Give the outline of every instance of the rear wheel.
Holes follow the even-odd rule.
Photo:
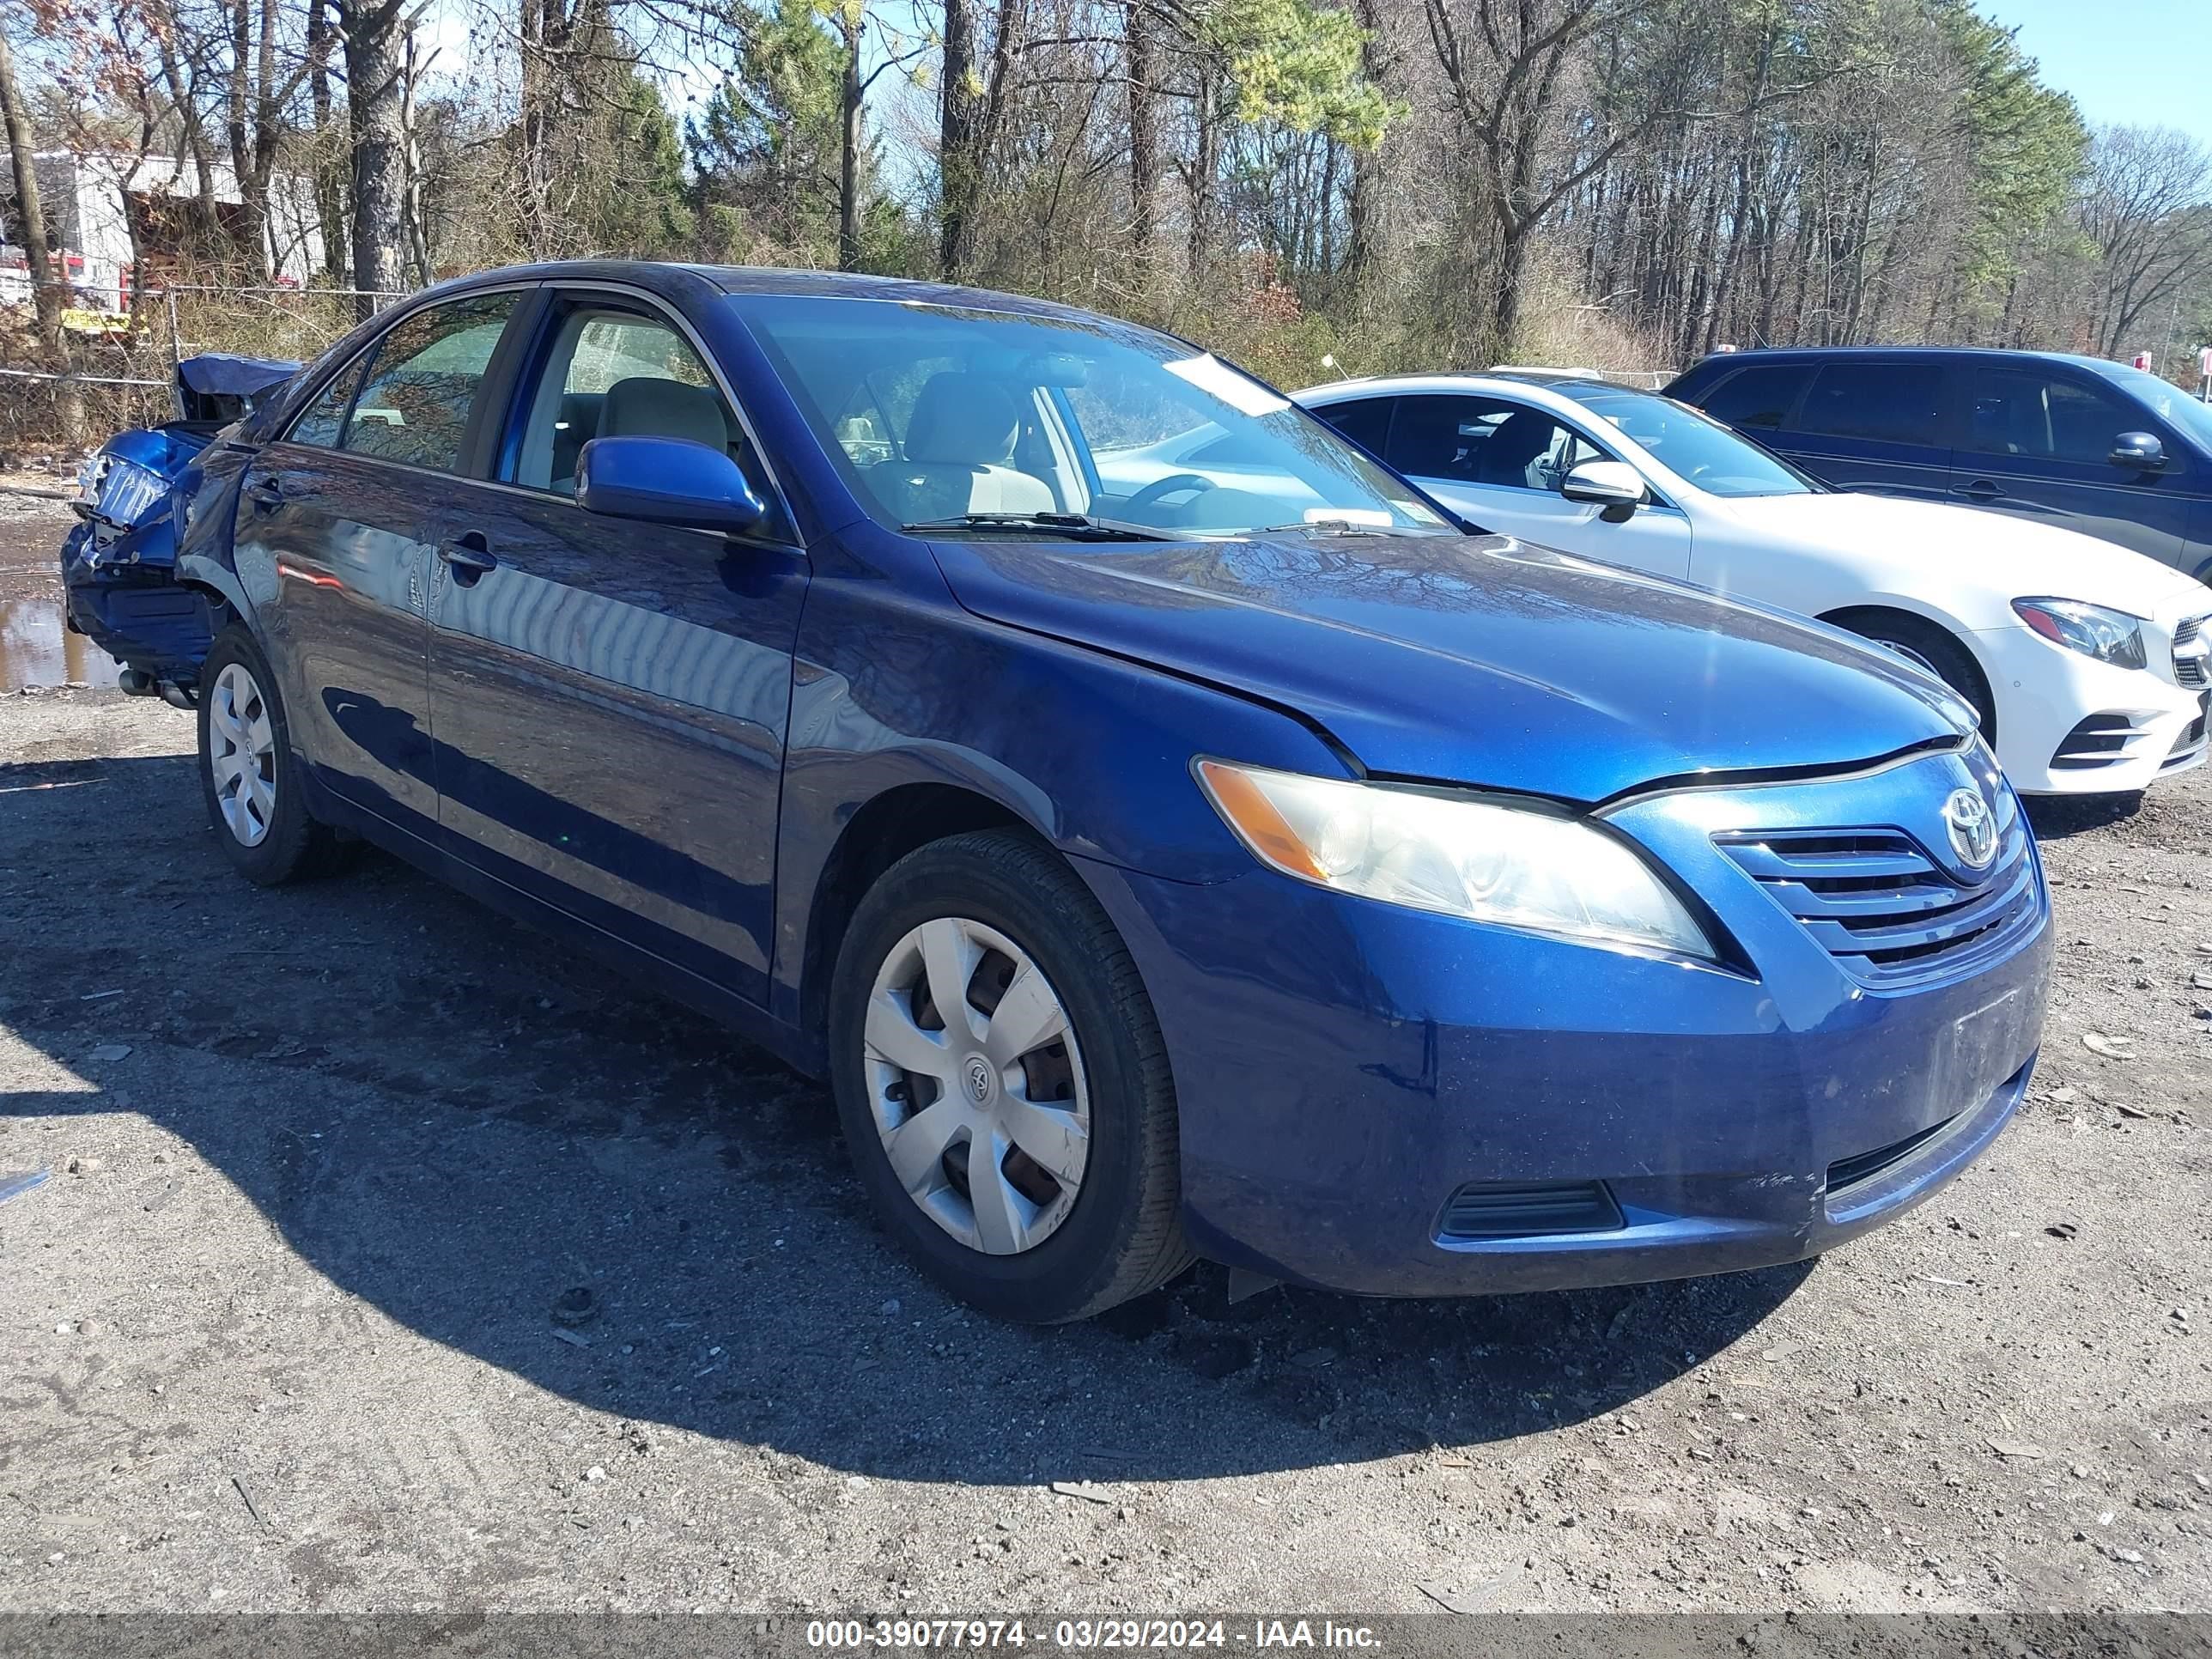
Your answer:
[[[964,835],[925,847],[893,866],[858,908],[838,957],[829,1010],[833,1081],[843,1132],[858,1174],[884,1224],[933,1278],[955,1295],[997,1316],[1039,1324],[1085,1317],[1158,1286],[1191,1260],[1182,1233],[1176,1109],[1164,1044],[1133,963],[1097,901],[1058,858],[1024,836],[999,831]]]
[[[343,848],[334,831],[309,815],[283,708],[267,662],[244,626],[234,624],[216,638],[202,668],[197,718],[204,796],[220,843],[234,867],[255,883],[272,885],[326,872],[340,860]]]

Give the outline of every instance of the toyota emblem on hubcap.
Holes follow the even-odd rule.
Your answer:
[[[966,1064],[966,1079],[973,1100],[979,1105],[988,1103],[993,1092],[993,1075],[988,1063],[980,1056],[970,1056]]]
[[[1996,819],[1979,792],[1963,788],[1952,793],[1942,809],[1951,845],[1963,864],[1974,870],[1986,869],[1996,854],[1998,840]]]

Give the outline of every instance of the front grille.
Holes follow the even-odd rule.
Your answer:
[[[2162,769],[2173,769],[2189,762],[2204,747],[2207,733],[2207,719],[2206,699],[2200,698],[2199,711],[2197,716],[2178,738],[2162,766]]]
[[[1861,982],[1880,988],[1903,988],[1966,969],[2000,954],[2035,923],[2039,912],[2035,870],[2024,818],[2015,814],[1986,876],[1970,884],[1954,880],[1909,836],[1888,829],[1790,831],[1717,837],[1718,845]]]
[[[1447,1202],[1437,1230],[1441,1238],[1465,1240],[1498,1239],[1617,1231],[1626,1227],[1625,1218],[1603,1182],[1529,1183],[1472,1183],[1458,1189]]]
[[[1946,1120],[1882,1147],[1838,1160],[1828,1165],[1826,1189],[1831,1197],[1876,1177],[1944,1133],[1956,1118]]]
[[[2173,636],[2173,660],[2176,681],[2184,687],[2196,688],[2207,686],[2206,656],[2192,649],[2198,639],[2205,617],[2185,619],[2176,626]]]

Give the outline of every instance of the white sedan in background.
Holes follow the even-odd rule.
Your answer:
[[[1480,528],[1817,617],[1908,654],[1972,702],[2016,789],[2042,794],[2131,793],[2204,760],[2211,589],[2142,555],[2080,533],[1941,504],[1832,490],[1698,412],[1656,395],[1571,374],[1529,371],[1480,375],[1425,375],[1334,383],[1295,394],[1297,400]]]

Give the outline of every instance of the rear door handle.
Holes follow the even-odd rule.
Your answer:
[[[488,541],[481,532],[469,532],[444,542],[438,549],[438,556],[454,570],[456,580],[464,585],[471,584],[497,567],[497,560],[490,550]]]
[[[246,492],[258,511],[265,512],[275,511],[284,504],[286,499],[280,482],[272,476],[252,479],[246,486]]]
[[[1954,486],[1951,493],[1979,501],[1993,500],[2002,493],[2001,487],[1990,479],[1978,479],[1962,486]]]

